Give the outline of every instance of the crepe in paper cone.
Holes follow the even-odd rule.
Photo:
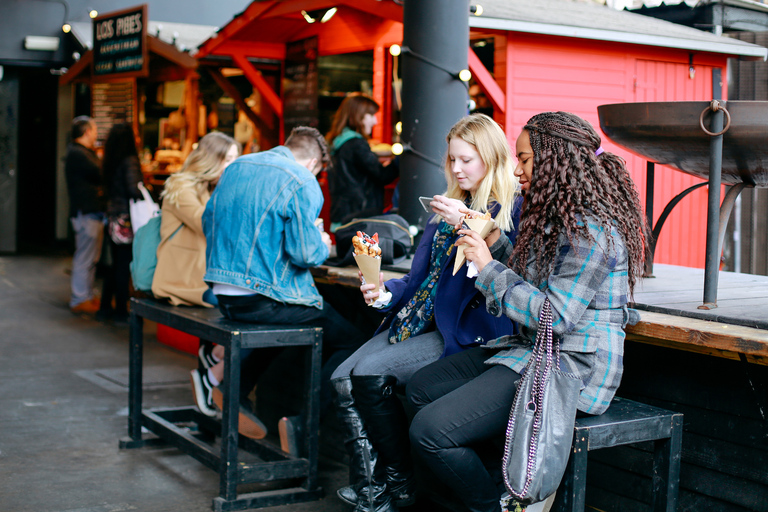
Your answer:
[[[462,221],[463,229],[469,229],[476,232],[484,239],[490,232],[493,228],[495,221],[492,219],[474,219],[466,218]],[[455,275],[467,259],[464,254],[465,244],[457,245],[457,251],[453,271],[453,275]]]
[[[380,289],[379,277],[381,265],[381,257],[378,258],[361,254],[354,254],[353,256],[367,284],[376,284],[376,289]]]

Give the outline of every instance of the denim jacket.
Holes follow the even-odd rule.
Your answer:
[[[202,220],[207,243],[206,248],[207,267],[204,280],[209,283],[220,283],[251,289],[255,292],[280,302],[322,308],[323,303],[309,269],[324,262],[330,254],[314,222],[319,215],[323,204],[323,195],[315,176],[297,162],[288,148],[279,146],[270,150],[240,157],[227,167],[206,206]]]

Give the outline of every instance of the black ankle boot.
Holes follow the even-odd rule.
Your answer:
[[[398,508],[408,506],[415,502],[415,481],[408,437],[408,421],[401,402],[395,393],[396,378],[392,376],[362,376],[352,375],[353,392],[356,406],[367,426],[370,441],[379,454],[379,463],[384,467],[388,491]]]
[[[342,425],[345,446],[349,456],[349,476],[350,486],[339,489],[337,493],[341,500],[356,507],[360,512],[369,511],[374,512],[396,512],[386,493],[382,496],[382,489],[386,488],[384,478],[379,476],[381,470],[377,468],[377,453],[370,444],[363,420],[356,407],[352,393],[352,385],[349,376],[331,380],[336,410]],[[359,495],[364,495],[364,504],[359,503]]]

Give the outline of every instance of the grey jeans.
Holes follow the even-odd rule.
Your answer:
[[[75,217],[70,218],[75,236],[75,250],[72,262],[70,308],[93,298],[93,293],[96,265],[100,258],[104,232],[104,214],[97,213],[79,214]]]
[[[395,344],[390,344],[388,338],[389,334],[386,330],[368,341],[337,367],[331,378],[335,379],[352,375],[389,375],[397,377],[397,386],[405,386],[416,371],[440,358],[444,349],[444,343],[442,335],[438,331],[433,331],[413,337]]]

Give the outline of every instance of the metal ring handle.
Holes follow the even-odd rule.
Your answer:
[[[709,107],[705,108],[702,112],[700,116],[700,126],[703,131],[708,135],[713,137],[718,136],[723,134],[729,129],[731,122],[731,117],[729,113],[726,108],[721,105],[717,100],[713,100]],[[710,132],[704,125],[704,115],[710,110],[714,112],[718,110],[722,110],[726,117],[726,123],[724,127],[720,132],[716,133]]]

